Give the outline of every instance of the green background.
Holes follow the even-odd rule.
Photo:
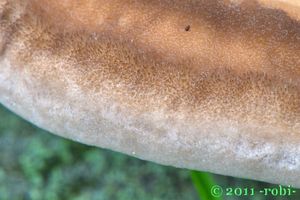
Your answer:
[[[43,199],[53,200],[60,199],[67,199],[128,200],[160,200],[164,199],[177,200],[194,200],[199,199],[197,192],[194,186],[188,170],[164,166],[149,162],[108,150],[89,146],[61,138],[38,128],[22,119],[9,111],[0,105],[0,200],[29,199],[34,199],[38,200]],[[210,177],[219,185],[223,187],[244,187],[248,188],[253,187],[260,189],[264,187],[277,187],[275,185],[249,180],[217,175],[204,174]],[[268,199],[300,199],[300,190],[296,194],[289,198],[266,196],[261,194],[245,197],[223,197],[223,199],[253,199],[257,200]],[[200,184],[206,181],[200,175],[198,180]],[[202,199],[206,198],[204,193]]]

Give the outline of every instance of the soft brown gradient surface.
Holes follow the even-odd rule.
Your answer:
[[[0,102],[20,115],[39,126],[59,135],[85,143],[111,149],[163,164],[267,181],[275,183],[289,184],[300,187],[300,34],[299,5],[296,1],[254,0],[243,1],[197,0],[140,0],[136,1],[122,0],[81,0],[77,1],[41,0],[0,0]]]

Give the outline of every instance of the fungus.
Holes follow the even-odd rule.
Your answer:
[[[43,0],[0,0],[0,102],[8,108],[36,125],[61,136],[91,145],[110,149],[157,163],[179,167],[296,186],[300,187],[300,23],[299,15],[300,7],[298,1],[261,0],[245,1],[195,0],[191,6],[190,1],[174,0],[161,0],[157,3],[142,0],[132,1],[81,0],[77,1]],[[185,21],[190,21],[193,26],[193,34],[185,34],[177,30]],[[190,31],[190,24],[184,30]]]

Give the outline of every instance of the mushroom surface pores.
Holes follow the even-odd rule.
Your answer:
[[[195,169],[228,175],[290,185],[300,188],[300,2],[295,0],[148,0],[80,0],[76,1],[66,0],[0,0],[0,102],[14,112],[38,126],[64,137],[84,143],[110,149],[162,164],[191,169]]]

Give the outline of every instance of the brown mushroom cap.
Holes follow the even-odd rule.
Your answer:
[[[110,149],[162,164],[185,168],[202,170],[222,174],[296,186],[300,188],[300,20],[299,16],[300,8],[298,1],[288,0],[223,0],[140,0],[136,1],[126,0],[81,0],[77,1],[43,0],[0,0],[0,102],[10,109],[38,126],[64,137],[88,144]]]

